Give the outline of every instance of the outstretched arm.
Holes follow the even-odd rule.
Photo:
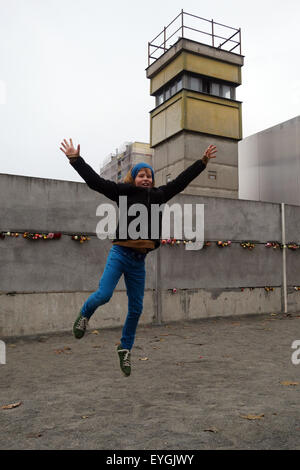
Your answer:
[[[203,157],[191,165],[181,173],[172,181],[163,186],[160,186],[159,189],[163,191],[165,195],[165,202],[166,202],[177,194],[184,190],[192,180],[196,178],[206,167],[209,160],[216,157],[216,146],[210,145],[204,153]]]
[[[80,155],[80,145],[75,149],[71,138],[69,144],[65,138],[61,145],[60,149],[68,158],[70,163],[73,167],[79,174],[84,180],[91,189],[103,194],[110,199],[114,201],[118,201],[119,193],[119,189],[118,184],[112,181],[108,180],[101,177],[94,171],[90,165],[88,165]]]

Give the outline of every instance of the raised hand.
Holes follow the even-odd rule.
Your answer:
[[[69,159],[73,158],[77,158],[80,154],[80,146],[78,143],[77,149],[75,149],[71,138],[70,137],[70,142],[69,144],[65,138],[63,142],[61,142],[62,147],[60,147],[60,151],[61,149]]]
[[[216,158],[216,154],[217,150],[215,145],[210,145],[206,150],[202,158],[203,163],[207,164],[210,159],[212,158]]]

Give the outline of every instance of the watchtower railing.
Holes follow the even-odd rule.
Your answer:
[[[180,38],[185,38],[190,39],[222,49],[231,52],[237,49],[239,54],[241,54],[241,29],[234,28],[217,22],[213,20],[209,20],[183,11],[182,9],[178,16],[171,21],[153,40],[148,43],[148,66],[156,60],[163,54]],[[235,31],[228,37],[224,37],[228,31]],[[173,42],[169,41],[177,34],[175,33],[179,33]],[[201,22],[201,29],[192,26],[198,26]],[[217,45],[219,40],[223,41]]]

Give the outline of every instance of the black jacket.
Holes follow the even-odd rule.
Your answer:
[[[78,157],[76,160],[70,161],[71,164],[91,189],[96,191],[104,195],[119,205],[119,196],[127,196],[127,208],[129,209],[132,205],[137,203],[145,205],[148,210],[148,235],[147,239],[151,239],[151,204],[164,204],[177,194],[184,190],[192,180],[196,178],[206,167],[202,160],[198,160],[191,165],[181,173],[172,181],[163,186],[151,188],[136,187],[128,183],[116,183],[101,177],[86,163],[82,157]],[[130,239],[130,237],[119,239],[119,224],[116,231],[116,238],[114,241]],[[137,217],[135,216],[127,216],[127,227]],[[154,240],[156,249],[160,244],[159,238]],[[160,221],[159,233],[161,233],[161,216]]]

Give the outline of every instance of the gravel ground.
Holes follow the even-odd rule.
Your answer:
[[[292,342],[300,339],[300,315],[269,315],[218,318],[153,326],[139,327],[132,355],[132,375],[126,379],[120,371],[116,349],[121,333],[120,329],[89,330],[81,340],[77,340],[69,333],[6,340],[6,364],[0,365],[0,450],[27,449],[96,449],[142,450],[283,449],[300,449],[300,412],[299,408],[300,366],[292,363]],[[12,409],[3,409],[3,405],[20,404]]]

